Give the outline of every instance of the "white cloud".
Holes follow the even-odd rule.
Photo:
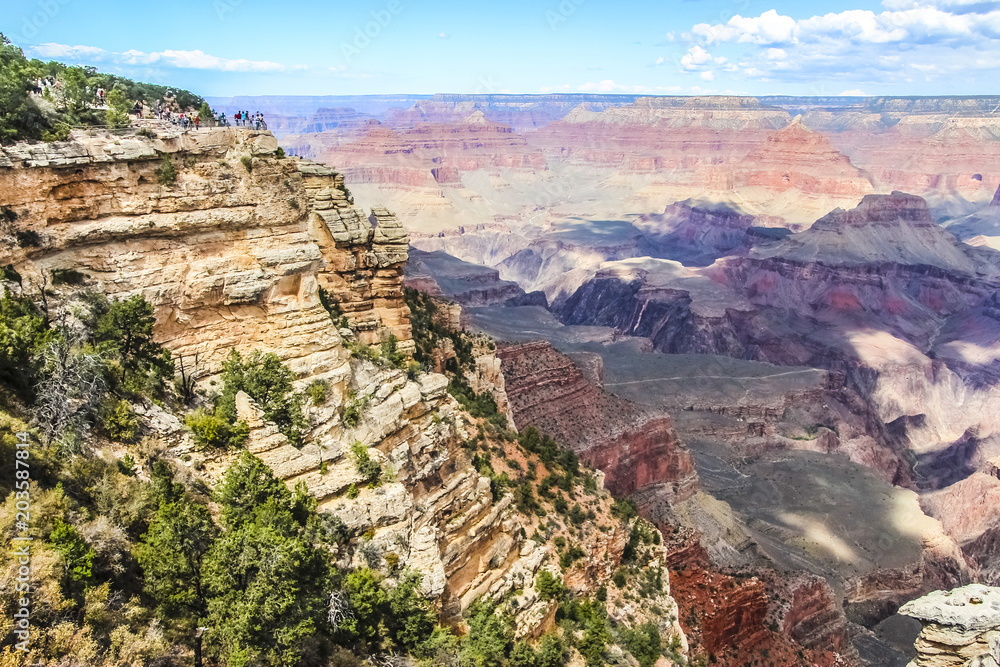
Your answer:
[[[700,76],[701,79],[708,82],[714,81],[715,76],[713,71],[708,70],[701,73]]]
[[[699,45],[694,45],[680,60],[682,68],[689,71],[697,70],[700,66],[711,61],[712,57],[709,52]]]
[[[198,50],[167,50],[148,53],[136,50],[130,50],[120,53],[107,51],[97,47],[77,45],[73,46],[55,43],[44,43],[27,49],[31,55],[43,58],[54,58],[73,61],[104,62],[126,65],[156,65],[187,69],[215,70],[229,72],[282,72],[287,70],[286,66],[268,61],[253,61],[245,59],[226,59],[210,55]]]
[[[937,77],[997,69],[1000,58],[1000,0],[883,0],[884,11],[878,13],[864,9],[854,9],[797,19],[769,10],[756,17],[734,16],[723,24],[695,24],[685,36],[695,43],[682,59],[682,69],[691,72],[708,71],[709,47],[740,50],[740,58],[732,58],[744,75],[753,78],[789,81],[835,79],[881,84],[907,81],[915,77]]]
[[[448,33],[444,32],[440,32],[438,35],[439,40],[440,39],[448,39],[452,36]]]
[[[859,89],[854,89],[850,90],[845,90],[838,94],[845,97],[849,96],[862,97],[868,97],[867,93]]]
[[[662,55],[656,59],[655,64],[656,65],[661,65],[665,63],[665,59]]]

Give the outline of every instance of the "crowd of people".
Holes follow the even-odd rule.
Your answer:
[[[238,111],[233,114],[234,123],[238,126],[247,127],[252,127],[257,130],[268,129],[264,119],[264,115],[259,111],[251,115],[249,111]]]

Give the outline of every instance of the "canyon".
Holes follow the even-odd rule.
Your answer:
[[[551,629],[558,601],[538,594],[535,580],[545,571],[580,595],[591,597],[610,583],[622,560],[635,517],[623,522],[612,512],[613,496],[596,485],[582,499],[594,520],[583,527],[558,519],[555,510],[543,524],[544,509],[527,514],[510,492],[495,492],[493,481],[473,459],[484,424],[469,414],[449,392],[449,377],[428,369],[399,367],[365,352],[391,339],[405,360],[417,349],[402,286],[409,238],[393,213],[382,207],[356,208],[343,175],[319,163],[283,156],[272,133],[228,127],[186,133],[164,122],[148,121],[140,133],[75,132],[69,142],[18,144],[0,149],[0,195],[6,210],[2,256],[6,290],[39,297],[54,311],[96,292],[114,299],[142,295],[154,308],[156,341],[187,365],[203,402],[219,381],[223,363],[232,350],[273,352],[293,373],[298,390],[323,380],[329,393],[307,406],[304,443],[296,447],[245,392],[236,395],[236,411],[250,431],[246,447],[292,488],[304,485],[322,515],[336,516],[349,537],[334,555],[340,568],[369,566],[390,573],[399,565],[422,574],[421,590],[447,623],[461,628],[463,615],[478,599],[504,600],[512,609],[517,637],[535,637]],[[148,401],[134,406],[143,434],[164,443],[171,461],[207,488],[213,487],[240,452],[199,448],[177,414]],[[607,612],[626,627],[650,620],[681,656],[687,647],[666,576],[657,590],[639,599],[637,578],[615,586]],[[462,379],[506,409],[503,379],[492,343],[475,346],[471,366]],[[490,474],[516,474],[528,454],[499,433],[481,447],[502,452]],[[390,475],[379,484],[368,484],[356,463],[358,449]],[[583,554],[564,564],[557,542],[569,539]],[[651,565],[665,562],[667,553],[658,540],[646,550]],[[176,178],[163,178],[166,163],[173,165]],[[580,469],[582,477],[601,476],[592,469]]]
[[[386,111],[363,127],[286,134],[281,141],[289,151],[354,171],[366,196],[396,208],[422,261],[407,270],[406,280],[463,304],[466,325],[497,337],[515,424],[536,424],[606,472],[606,485],[628,491],[668,539],[683,624],[694,644],[728,665],[767,649],[782,664],[796,664],[783,652],[795,645],[768,635],[775,623],[803,647],[861,665],[904,665],[920,627],[895,613],[901,605],[934,589],[997,580],[997,437],[998,248],[997,98],[918,98],[671,97],[579,100],[543,122],[511,108],[531,101],[512,96],[501,110],[495,96],[435,96],[404,112]],[[727,611],[714,589],[740,600],[741,613]]]
[[[995,98],[858,99],[707,97],[437,95],[366,98],[247,98],[213,101],[217,108],[264,108],[275,134],[220,127],[187,134],[157,123],[146,137],[76,132],[68,143],[5,146],[0,153],[0,190],[14,217],[6,236],[34,230],[38,244],[6,243],[0,261],[17,272],[21,291],[69,298],[76,287],[48,285],[55,272],[73,269],[86,287],[114,296],[141,294],[156,308],[156,338],[177,358],[196,365],[201,389],[211,391],[229,349],[273,351],[293,370],[299,389],[318,379],[330,383],[330,398],[308,409],[307,445],[294,448],[245,394],[237,408],[251,428],[249,448],[291,486],[300,482],[356,535],[336,556],[344,567],[361,565],[372,546],[424,575],[424,592],[452,624],[482,595],[514,600],[518,636],[536,636],[553,626],[555,607],[533,591],[539,572],[562,573],[557,537],[576,540],[587,555],[562,574],[567,587],[585,597],[608,585],[624,557],[631,527],[615,518],[608,492],[588,500],[598,520],[580,528],[525,512],[510,493],[496,495],[473,445],[483,427],[448,391],[459,347],[443,340],[420,374],[374,362],[355,352],[393,338],[406,357],[418,351],[404,285],[432,296],[445,329],[483,332],[498,342],[474,336],[472,368],[458,379],[491,398],[508,426],[536,428],[573,451],[609,493],[630,497],[662,536],[652,554],[670,578],[661,595],[641,603],[608,588],[609,615],[622,620],[651,619],[688,654],[726,665],[924,665],[912,601],[940,588],[999,583],[1000,337],[1000,180]],[[179,421],[149,405],[146,424],[210,484],[230,462],[226,455],[198,452]],[[351,460],[352,442],[395,474],[391,482],[367,489]],[[496,473],[518,478],[523,451],[501,438],[488,442]],[[176,184],[159,183],[158,169],[166,158],[179,166]]]

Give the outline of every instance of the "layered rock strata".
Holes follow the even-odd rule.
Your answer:
[[[924,627],[916,641],[917,656],[908,667],[997,667],[1000,663],[1000,589],[974,584],[949,591],[940,590],[906,604],[900,609],[900,613],[918,619]]]
[[[475,469],[463,445],[477,434],[476,424],[447,393],[447,377],[434,373],[409,374],[386,363],[375,363],[348,350],[395,335],[403,352],[414,348],[401,284],[407,255],[406,234],[389,211],[377,207],[368,214],[352,205],[340,174],[306,160],[282,158],[270,133],[230,128],[180,133],[166,124],[150,122],[144,135],[75,134],[68,143],[4,147],[0,164],[0,199],[11,212],[0,259],[22,278],[9,288],[59,299],[71,292],[94,289],[117,299],[141,293],[155,308],[154,336],[208,388],[215,382],[229,350],[274,352],[293,369],[299,387],[317,379],[328,382],[328,398],[307,408],[309,423],[302,448],[294,448],[246,394],[237,396],[238,413],[251,427],[248,448],[292,486],[302,481],[319,502],[319,511],[336,513],[352,536],[337,555],[343,566],[364,564],[390,571],[389,560],[422,573],[424,590],[452,620],[481,594],[499,598],[514,592],[518,636],[541,632],[551,618],[554,603],[540,599],[532,587],[540,569],[560,572],[558,554],[551,542],[527,539],[540,520],[520,513],[509,494],[493,497],[490,480]],[[586,593],[608,581],[620,562],[630,526],[616,522],[602,530],[590,525],[575,536],[588,554],[564,573],[569,586]],[[178,419],[158,419],[150,407],[143,418],[180,453],[192,454],[207,483],[213,484],[232,459],[231,453],[195,452]],[[497,362],[483,351],[475,378],[481,391],[503,389]],[[382,469],[381,484],[366,484],[355,463],[358,446]],[[612,523],[609,495],[594,498],[600,516]],[[349,321],[343,329],[333,316],[335,308]],[[664,619],[664,632],[680,632]],[[54,285],[54,275],[74,277]],[[662,605],[672,603],[665,587]]]

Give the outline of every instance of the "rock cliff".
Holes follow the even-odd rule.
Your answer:
[[[394,336],[403,355],[413,350],[409,310],[403,300],[403,272],[407,257],[407,235],[391,212],[379,207],[368,213],[354,206],[340,174],[312,161],[284,157],[270,133],[228,128],[179,133],[166,124],[150,123],[140,134],[75,133],[68,143],[14,146],[0,151],[0,199],[8,209],[0,262],[15,271],[24,293],[57,299],[68,293],[92,290],[117,298],[141,293],[156,309],[155,338],[196,376],[204,392],[216,385],[222,362],[230,350],[275,352],[293,371],[299,388],[317,379],[328,382],[328,397],[307,408],[309,423],[302,448],[293,447],[246,394],[237,395],[237,411],[250,427],[249,448],[291,486],[302,482],[318,500],[319,511],[337,514],[350,536],[337,557],[344,566],[366,563],[376,568],[410,567],[423,573],[424,593],[437,600],[444,617],[454,620],[479,596],[514,596],[519,636],[540,632],[550,625],[554,604],[534,591],[534,576],[544,569],[563,574],[570,587],[589,596],[611,579],[627,542],[629,527],[611,516],[609,494],[595,492],[588,502],[598,522],[580,528],[552,520],[539,536],[540,516],[525,515],[510,493],[495,493],[489,476],[473,464],[480,425],[446,391],[448,379],[436,373],[408,372],[358,351]],[[211,485],[227,466],[232,454],[194,451],[189,436],[174,418],[148,424]],[[480,349],[475,377],[477,391],[503,391],[498,362]],[[358,446],[383,470],[383,483],[367,486],[355,462]],[[562,568],[553,538],[570,535],[586,554]],[[516,445],[499,438],[478,445],[515,456]],[[661,627],[683,643],[679,628],[665,611]],[[656,602],[667,610],[673,604],[665,583]]]

